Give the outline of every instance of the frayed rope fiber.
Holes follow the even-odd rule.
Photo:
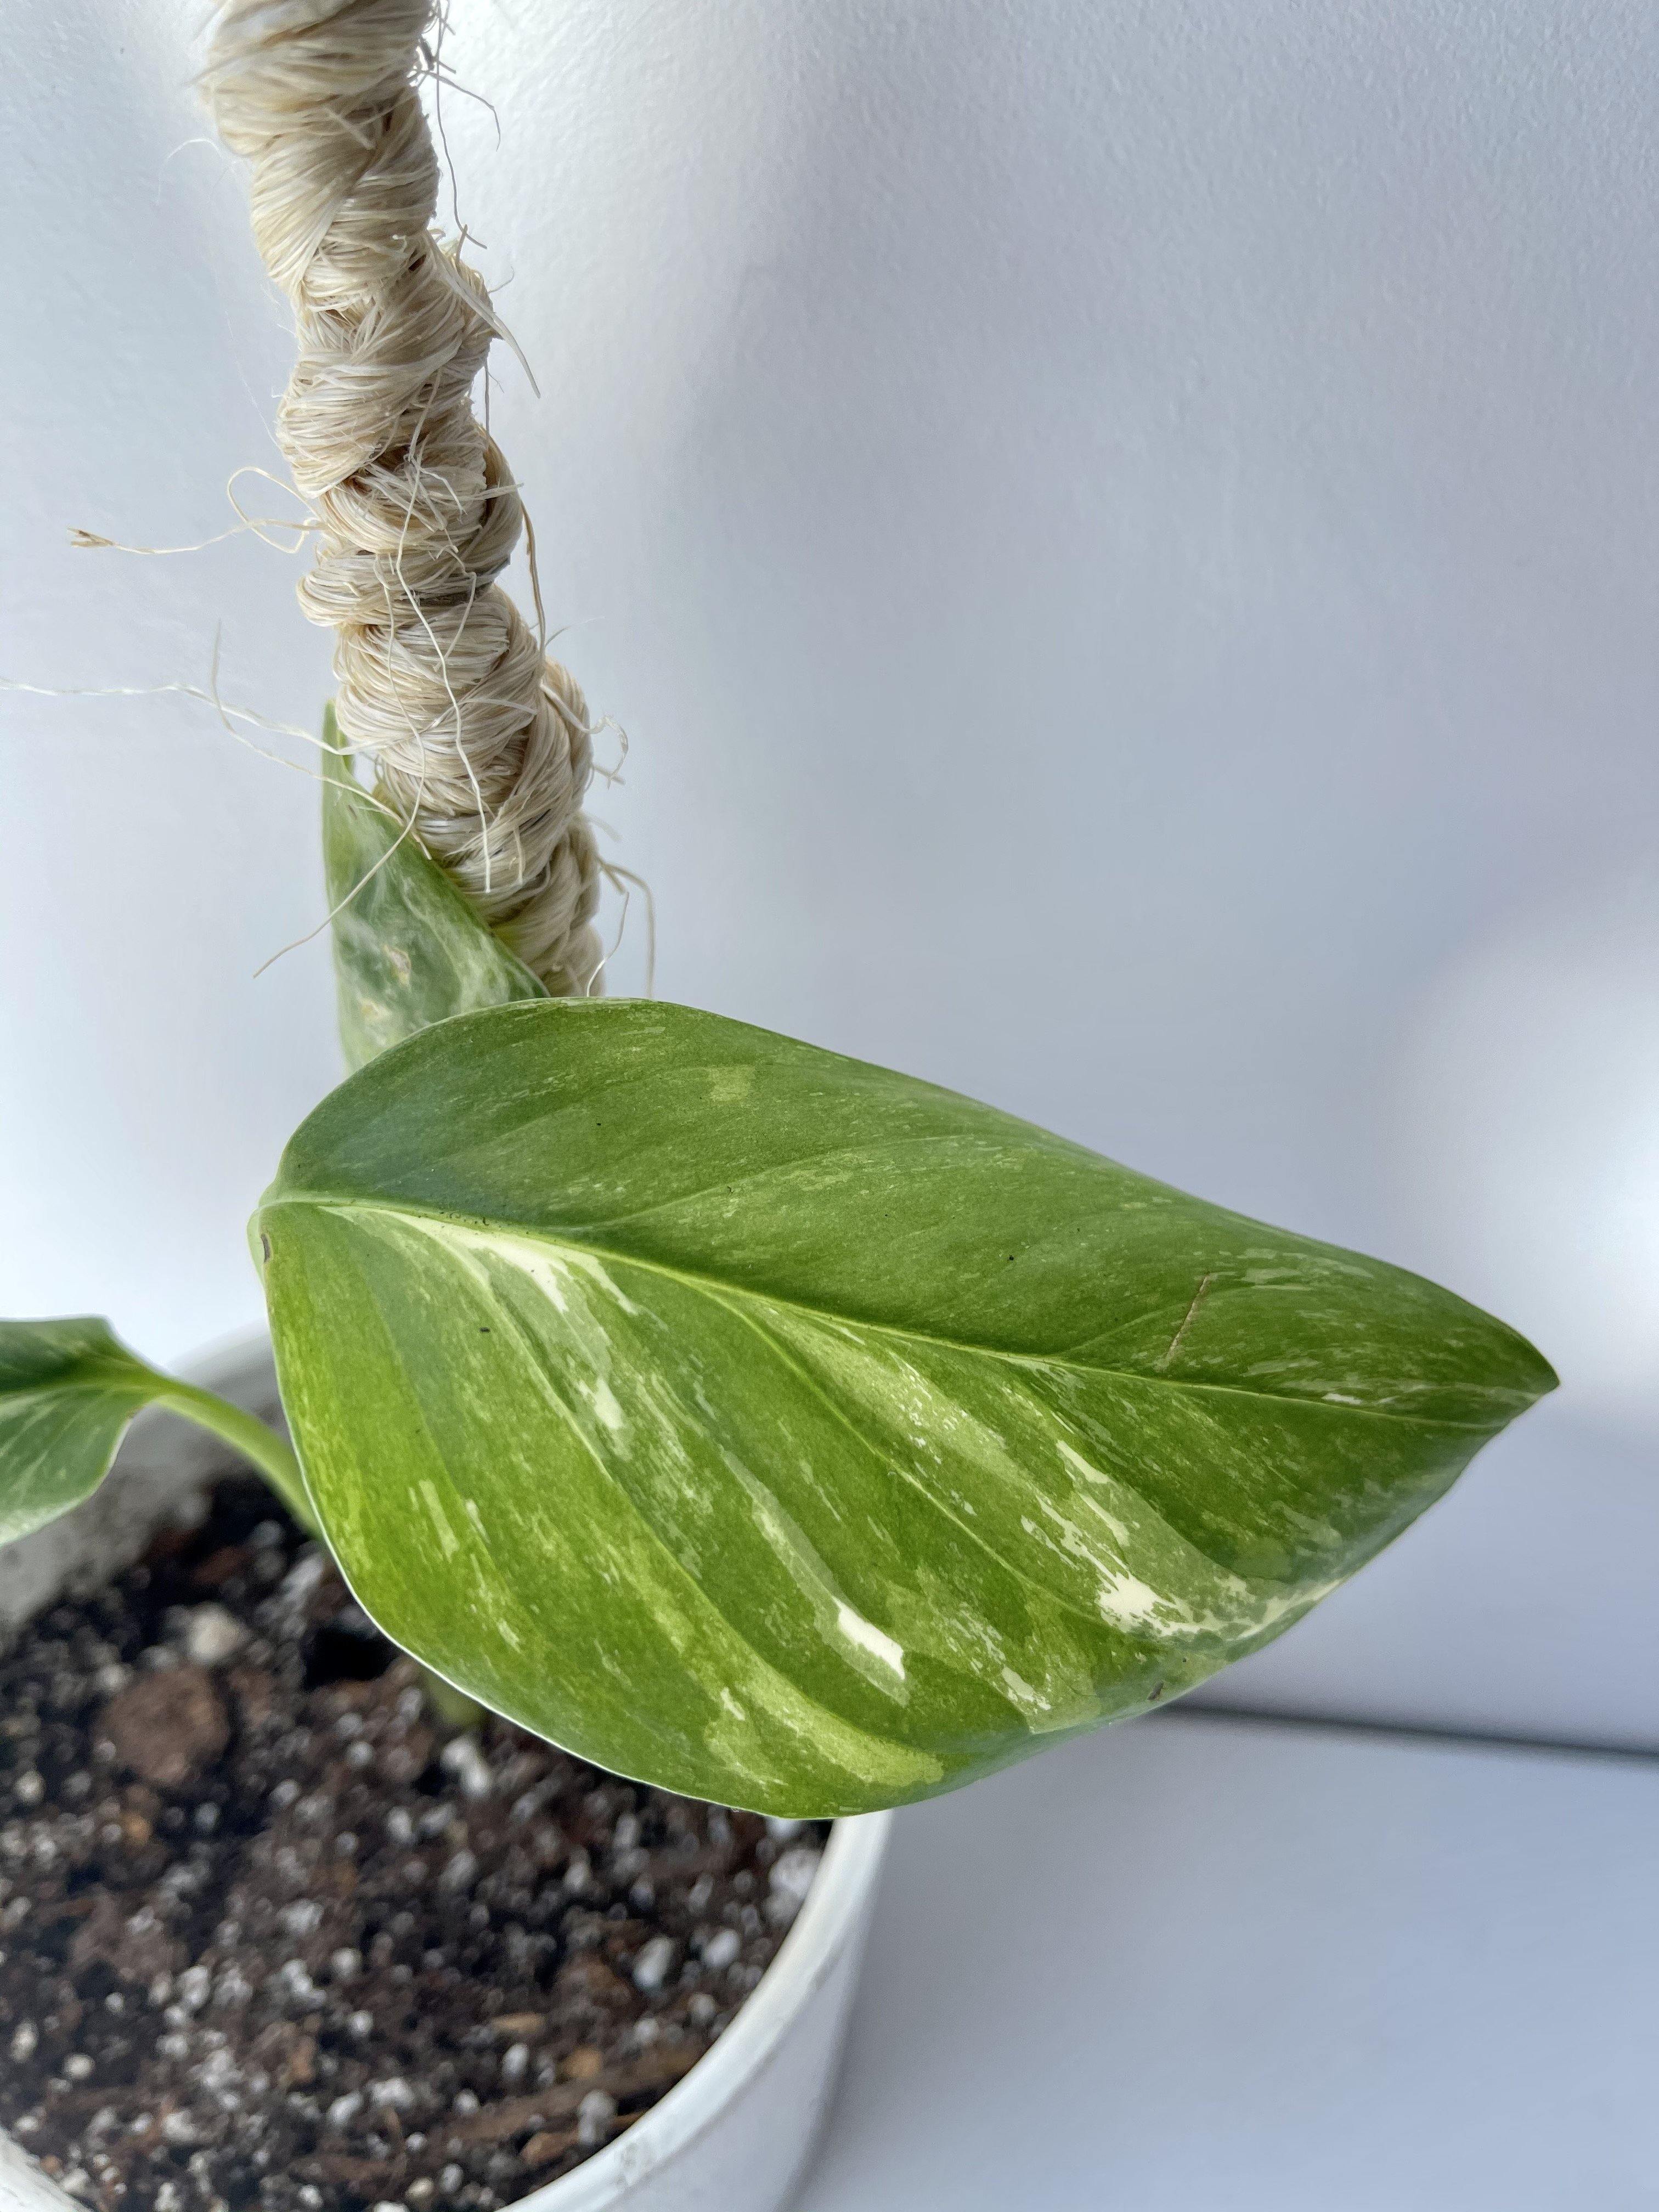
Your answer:
[[[379,795],[452,874],[486,920],[556,994],[585,994],[598,980],[598,854],[580,805],[591,770],[590,727],[583,696],[496,582],[525,526],[520,500],[503,457],[473,412],[472,392],[498,328],[483,280],[433,230],[440,167],[416,85],[430,70],[434,0],[226,0],[216,17],[203,87],[222,141],[251,165],[251,215],[261,257],[294,305],[298,360],[277,419],[278,437],[295,483],[317,518],[317,557],[299,592],[307,616],[336,629],[337,716],[345,742],[372,762]]]

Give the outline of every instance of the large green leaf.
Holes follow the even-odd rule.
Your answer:
[[[283,1498],[310,1520],[291,1453],[282,1440],[250,1415],[210,1394],[156,1371],[121,1344],[101,1318],[77,1317],[33,1322],[0,1322],[0,1544],[11,1542],[67,1512],[99,1488],[131,1420],[147,1406],[158,1404],[206,1426],[254,1462]]]
[[[594,1761],[679,1790],[790,1814],[850,1812],[935,1794],[1063,1735],[1182,1691],[1279,1632],[1440,1495],[1479,1447],[1554,1382],[1546,1363],[1510,1329],[1416,1277],[1211,1207],[962,1097],[732,1022],[659,1003],[543,1002],[467,1015],[411,1038],[347,1081],[298,1130],[256,1220],[284,1397],[318,1515],[362,1603],[394,1638],[468,1692]]]
[[[549,996],[542,982],[481,920],[465,896],[419,843],[350,775],[337,750],[325,753],[323,838],[325,877],[332,920],[339,1030],[348,1062],[356,1068],[396,1042],[447,1017],[472,1009]],[[337,748],[339,734],[331,706],[325,716],[325,743]]]

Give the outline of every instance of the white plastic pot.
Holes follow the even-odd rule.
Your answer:
[[[574,2171],[520,2199],[515,2212],[602,2212],[625,2204],[630,2212],[782,2212],[805,2166],[829,2108],[891,1817],[885,1814],[837,1821],[806,1902],[757,1989],[709,2053],[632,2128]],[[206,1474],[222,1462],[222,1449],[171,1419],[141,1420],[109,1481],[84,1507],[0,1554],[0,1640],[65,1590],[85,1587],[119,1571],[137,1557],[155,1530],[187,1505]],[[204,1364],[191,1378],[262,1414],[274,1409],[276,1384],[264,1346],[242,1348]],[[74,2203],[11,2139],[0,2131],[0,2212],[61,2212]]]

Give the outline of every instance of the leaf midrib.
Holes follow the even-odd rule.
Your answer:
[[[0,1383],[0,1410],[34,1401],[62,1398],[72,1393],[146,1396],[164,1387],[163,1378],[156,1377],[152,1383],[136,1375],[125,1374],[106,1376],[79,1376],[10,1387]]]
[[[1255,1389],[1243,1383],[1208,1382],[1117,1366],[1083,1365],[1060,1354],[1020,1352],[999,1346],[967,1341],[878,1319],[820,1308],[796,1297],[687,1271],[668,1262],[525,1224],[400,1201],[397,1203],[309,1191],[266,1196],[260,1214],[284,1206],[309,1206],[333,1212],[436,1220],[483,1235],[514,1235],[614,1266],[643,1270],[719,1303],[728,1296],[781,1308],[825,1326],[861,1328],[896,1343],[924,1346],[967,1357],[992,1359],[1018,1367],[1061,1370],[1084,1377],[1250,1400],[1266,1405],[1297,1407],[1331,1418],[1357,1417],[1443,1431],[1490,1437],[1504,1425],[1508,1415],[1494,1423],[1463,1421]]]

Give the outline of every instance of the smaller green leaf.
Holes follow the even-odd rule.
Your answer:
[[[240,1408],[155,1370],[121,1344],[100,1317],[76,1317],[35,1322],[0,1322],[0,1545],[27,1535],[81,1504],[101,1485],[131,1420],[148,1406],[160,1406],[204,1425],[251,1460],[307,1527],[315,1524],[291,1450],[274,1431]]]
[[[9,1542],[30,1533],[80,1503],[100,1486],[131,1419],[166,1387],[166,1380],[125,1349],[101,1319],[87,1317],[34,1322],[0,1322],[0,1542]]]
[[[550,996],[542,982],[484,923],[442,868],[355,780],[337,749],[325,753],[323,838],[327,892],[331,908],[339,1030],[348,1061],[356,1070],[392,1045],[456,1013]],[[339,735],[331,705],[325,716],[325,741],[337,749]]]

